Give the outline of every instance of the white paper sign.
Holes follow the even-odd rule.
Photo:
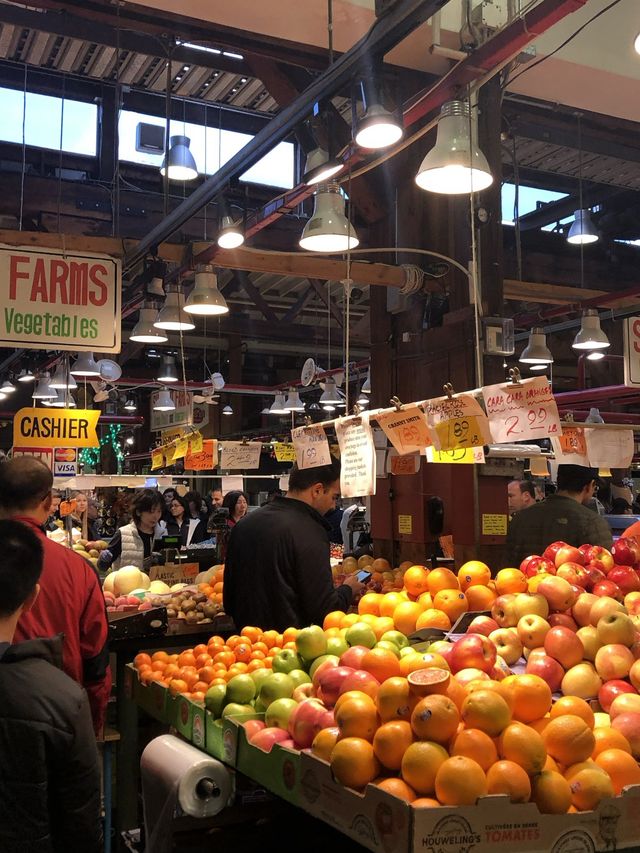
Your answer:
[[[322,426],[314,425],[292,429],[291,433],[296,455],[296,461],[299,469],[307,469],[330,464],[331,460],[330,451],[325,432]]]
[[[586,467],[590,465],[589,459],[587,453],[587,448],[585,434],[583,428],[578,426],[563,426],[562,436],[551,436],[551,442],[556,464],[568,464],[581,465]]]
[[[340,419],[336,421],[335,428],[341,453],[341,473],[340,477],[341,493],[343,497],[357,497],[375,494],[376,478],[376,457],[371,428],[365,414],[359,417]]]
[[[631,387],[636,387],[640,386],[640,317],[628,317],[623,321],[624,339],[624,385]]]
[[[585,434],[589,464],[595,468],[628,468],[631,463],[634,452],[634,445],[633,430],[601,429],[585,429]]]
[[[287,475],[283,475],[279,478],[279,482],[278,486],[282,491],[287,492],[289,488],[289,474],[285,474]]]
[[[471,395],[462,394],[449,397],[444,397],[430,400],[425,403],[426,418],[432,433],[432,443],[436,449],[443,450],[472,447],[480,447],[491,442],[491,433],[488,418],[479,403]]]
[[[244,491],[244,478],[241,476],[234,476],[221,477],[221,488],[224,495],[231,491]]]
[[[262,446],[261,442],[220,442],[220,468],[228,470],[237,469],[256,469],[259,467],[261,450]]]
[[[516,384],[502,384],[483,387],[482,392],[489,420],[492,439],[496,443],[505,443],[558,436],[562,433],[557,406],[546,377],[535,377],[523,380]]]
[[[403,455],[421,451],[427,446],[433,443],[431,432],[428,426],[426,417],[423,411],[416,406],[412,406],[400,411],[377,415],[376,420],[399,455]]]

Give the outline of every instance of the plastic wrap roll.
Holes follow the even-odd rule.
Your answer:
[[[176,813],[199,818],[211,817],[219,813],[229,802],[232,795],[232,779],[229,770],[220,762],[187,743],[171,735],[162,735],[149,743],[141,756],[141,778],[148,853],[160,853],[171,848],[171,821]]]

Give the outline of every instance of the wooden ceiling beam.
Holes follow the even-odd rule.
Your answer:
[[[76,251],[96,252],[106,254],[112,257],[121,258],[137,244],[137,240],[106,237],[100,237],[75,234],[61,234],[49,232],[23,231],[0,229],[0,245],[31,247],[34,251],[40,248],[55,248],[71,252]],[[181,263],[184,259],[186,249],[185,245],[169,243],[163,243],[158,248],[158,254],[163,260],[175,263]]]

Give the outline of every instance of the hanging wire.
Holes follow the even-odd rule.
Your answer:
[[[348,237],[346,259],[346,276],[344,285],[345,299],[346,304],[344,313],[345,337],[344,357],[345,359],[345,391],[346,413],[350,412],[349,376],[350,340],[350,304],[351,282],[351,239],[350,239],[352,207],[351,198],[352,185],[351,180],[351,164],[349,168],[348,193],[348,207],[347,211],[348,217]]]
[[[119,125],[121,100],[120,77],[120,4],[117,4],[116,41],[116,73],[114,107],[114,133],[113,142],[114,172],[112,178],[112,237],[120,234],[120,169],[119,146]]]
[[[582,114],[577,112],[578,157],[579,196],[579,206],[581,222],[585,221],[582,219],[583,201],[582,170],[582,129],[581,122]],[[584,240],[580,239],[580,286],[584,289]]]
[[[24,195],[26,167],[26,121],[27,99],[27,83],[28,67],[25,62],[24,67],[23,100],[22,129],[22,163],[21,174],[20,195],[19,218],[19,231],[23,230]]]
[[[57,230],[60,235],[61,232],[61,200],[62,178],[62,167],[63,133],[64,123],[65,101],[66,79],[66,74],[63,73],[62,84],[61,112],[59,142],[58,183],[57,204]]]
[[[473,289],[474,305],[474,316],[476,345],[475,349],[477,374],[476,379],[477,384],[481,386],[483,382],[483,359],[481,347],[481,315],[482,307],[480,303],[480,289],[478,281],[478,252],[475,222],[475,212],[473,192],[473,124],[472,111],[470,107],[469,112],[469,150],[470,156],[469,160],[470,176],[469,207],[471,238],[471,281]],[[470,84],[467,89],[467,96],[471,107],[471,89]]]

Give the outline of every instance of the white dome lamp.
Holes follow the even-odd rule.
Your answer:
[[[201,265],[196,268],[195,279],[195,285],[184,305],[184,311],[188,314],[193,314],[203,316],[218,316],[228,313],[229,309],[225,299],[218,289],[218,280],[212,265]]]
[[[135,398],[133,396],[129,396],[125,402],[123,407],[126,411],[133,412],[137,411],[137,406]]]
[[[427,154],[423,160],[415,179],[416,184],[423,189],[436,193],[453,195],[475,193],[488,187],[494,182],[486,157],[476,144],[472,144],[470,136],[470,109],[468,101],[454,100],[446,103],[442,106],[438,125],[436,144]]]
[[[573,245],[585,245],[599,241],[599,234],[591,218],[590,210],[586,208],[574,211],[574,220],[570,227],[567,237],[567,242]]]
[[[343,252],[357,247],[359,241],[355,231],[345,214],[345,203],[337,183],[332,182],[324,184],[320,184],[314,195],[314,211],[304,228],[299,243],[300,247],[306,250],[326,253]]]
[[[234,249],[239,247],[245,243],[245,237],[241,225],[235,222],[232,217],[227,214],[222,217],[220,230],[218,234],[217,241],[219,247],[225,249]]]
[[[173,284],[167,286],[167,297],[164,305],[158,314],[153,324],[156,329],[162,329],[168,331],[190,331],[195,329],[195,325],[188,313],[187,314],[182,306],[183,299],[180,286]]]
[[[17,387],[9,380],[11,379],[6,379],[2,384],[0,388],[0,393],[6,396],[15,392]]]
[[[576,335],[572,344],[573,349],[589,351],[596,350],[601,350],[610,347],[610,343],[607,336],[602,330],[600,326],[600,318],[596,309],[586,309],[583,313],[581,323],[581,327]]]
[[[19,373],[17,377],[17,381],[25,384],[35,382],[36,378],[32,371],[28,368],[22,368]]]
[[[191,181],[198,177],[198,171],[194,157],[189,147],[190,143],[189,137],[182,135],[170,136],[170,145],[169,150],[161,167],[160,172],[163,177],[167,174],[169,180],[184,181]]]
[[[157,381],[163,383],[171,383],[178,382],[179,378],[177,368],[175,357],[170,355],[168,356],[163,356],[161,364],[156,377]]]
[[[226,405],[222,410],[222,414],[226,416],[230,416],[233,415],[233,410],[231,406],[230,405]]]
[[[309,186],[327,182],[334,176],[344,169],[344,163],[335,158],[330,157],[329,153],[325,148],[318,146],[307,155],[303,177],[303,182]]]
[[[368,150],[381,150],[389,147],[397,142],[402,138],[404,131],[400,110],[390,110],[386,104],[384,94],[385,86],[380,83],[375,73],[364,78],[359,84],[359,98],[352,98],[352,107],[353,117],[352,124],[355,129],[355,141],[358,146]],[[356,113],[359,100],[365,110],[360,117]]]
[[[88,377],[100,377],[100,369],[91,352],[87,352],[80,354],[70,369],[70,373],[75,376]]]
[[[49,383],[50,377],[50,372],[44,372],[41,376],[35,389],[34,390],[32,397],[37,400],[46,400],[48,401],[56,399],[58,395],[56,390],[51,388]]]
[[[166,412],[175,411],[175,404],[168,389],[164,389],[159,392],[156,402],[153,407],[154,411]]]
[[[285,409],[289,412],[300,412],[304,411],[304,405],[300,398],[299,392],[293,388],[290,388],[285,403]]]
[[[324,386],[324,390],[319,401],[321,407],[326,411],[330,412],[335,411],[336,407],[340,406],[342,400],[338,393],[335,381],[332,377],[325,379]]]
[[[534,365],[551,364],[554,360],[553,356],[546,343],[546,336],[542,327],[535,327],[531,329],[528,343],[519,358],[519,362],[525,364]],[[544,369],[541,366],[534,369]]]
[[[167,343],[168,337],[162,330],[155,327],[154,324],[158,316],[158,310],[151,303],[145,303],[139,313],[139,318],[130,335],[129,340],[134,342],[155,344],[158,343]]]
[[[68,376],[64,361],[58,362],[54,375],[49,382],[49,386],[54,389],[60,390],[75,389],[77,388],[77,383],[74,377],[69,372]]]
[[[274,400],[269,409],[269,413],[273,415],[285,415],[289,413],[285,403],[285,398],[283,393],[276,393]]]

